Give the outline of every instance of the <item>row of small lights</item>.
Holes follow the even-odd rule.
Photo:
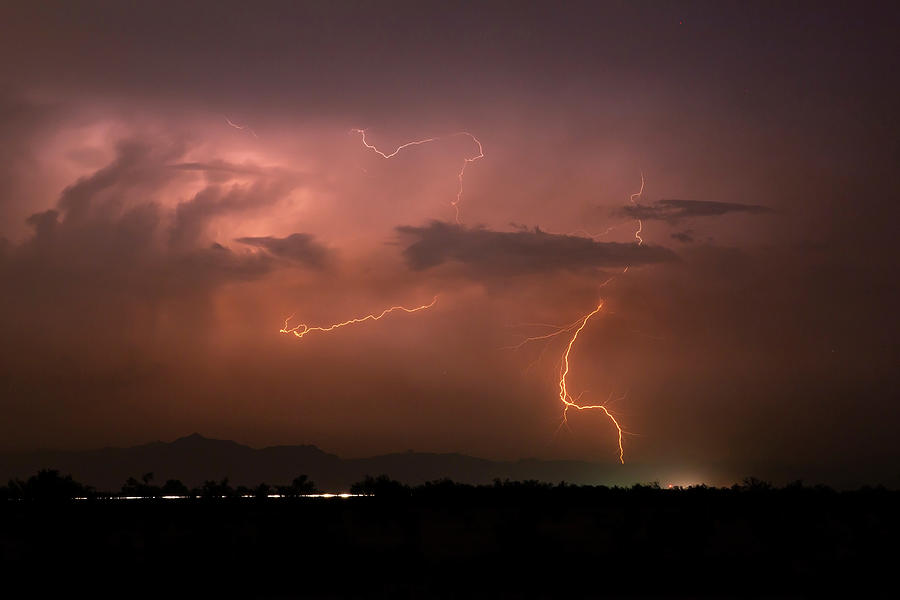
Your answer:
[[[164,495],[162,496],[101,496],[100,499],[111,500],[139,500],[158,499],[171,500],[194,499],[202,496],[184,495]],[[278,494],[271,494],[264,496],[267,498],[294,498],[298,497],[307,498],[347,498],[368,496],[365,494],[351,494],[347,493],[337,494],[326,493],[324,494],[313,494],[294,496],[290,496]],[[239,498],[258,498],[258,496],[251,494],[240,495]],[[72,500],[88,500],[88,497],[76,497]],[[223,495],[217,497],[223,499],[234,497]]]
[[[98,499],[109,500],[147,500],[152,499],[175,500],[180,500],[202,498],[216,498],[225,499],[235,497],[226,495],[216,496],[172,495],[164,495],[162,496],[102,496]],[[343,499],[357,497],[367,497],[371,494],[355,494],[345,493],[337,494],[326,493],[322,494],[312,494],[292,496],[277,494],[269,494],[264,497],[270,499],[289,498],[339,498]],[[683,490],[685,486],[669,484],[663,490]],[[246,494],[237,497],[253,499],[260,497],[253,494]],[[83,501],[90,499],[87,497],[76,497],[72,499]]]

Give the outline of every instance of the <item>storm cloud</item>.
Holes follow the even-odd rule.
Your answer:
[[[32,214],[26,221],[33,233],[17,245],[6,241],[4,254],[0,255],[4,285],[33,293],[67,296],[67,285],[87,289],[80,279],[96,282],[97,305],[103,304],[105,295],[114,290],[120,304],[122,294],[135,296],[178,294],[177,290],[209,290],[228,281],[249,281],[263,276],[274,268],[276,255],[319,267],[325,262],[326,250],[301,233],[282,240],[267,237],[247,238],[245,243],[270,250],[266,253],[233,251],[204,234],[216,218],[271,206],[300,184],[297,176],[251,166],[232,171],[252,179],[202,182],[199,190],[186,200],[173,200],[172,186],[186,185],[184,169],[172,169],[169,163],[182,157],[188,149],[182,144],[151,137],[130,137],[117,143],[109,163],[63,188],[55,207]]]
[[[713,217],[736,213],[753,214],[762,214],[774,212],[770,208],[760,205],[745,204],[710,201],[671,199],[661,199],[650,205],[639,204],[623,206],[622,212],[629,217],[644,220],[660,220],[672,223],[685,219],[700,217]]]
[[[431,268],[450,261],[461,262],[473,272],[481,275],[502,276],[625,267],[659,263],[675,260],[677,256],[670,250],[657,246],[640,246],[635,243],[597,242],[589,238],[548,233],[536,228],[532,231],[501,232],[483,228],[469,228],[435,221],[426,227],[399,226],[397,232],[415,239],[402,251],[410,268],[419,271]]]
[[[582,412],[557,434],[560,337],[530,342],[515,352],[498,350],[575,320],[604,301],[573,350],[572,392],[597,399],[616,397],[626,430],[626,462],[670,460],[695,467],[680,474],[698,482],[704,466],[733,459],[728,476],[769,476],[771,465],[847,462],[849,474],[868,464],[896,476],[898,290],[896,162],[896,79],[896,10],[728,3],[554,3],[391,3],[276,2],[263,8],[247,2],[131,3],[88,1],[11,3],[0,26],[0,93],[0,397],[0,446],[16,448],[131,445],[198,432],[253,444],[314,443],[340,454],[359,455],[415,449],[514,458],[531,455],[617,461],[607,422]],[[278,333],[285,318],[322,326],[398,306],[424,305],[437,295],[435,307],[300,339]],[[483,144],[484,158],[466,162],[476,148],[458,131],[469,131]],[[644,176],[646,188],[638,206],[625,206]],[[353,129],[365,129],[373,152]]]
[[[240,243],[264,249],[275,256],[316,268],[324,268],[331,255],[328,249],[315,241],[312,235],[300,233],[295,233],[283,238],[269,236],[261,237],[244,237],[235,239]]]

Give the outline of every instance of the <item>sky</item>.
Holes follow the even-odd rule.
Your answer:
[[[81,1],[7,4],[0,28],[0,404],[0,450],[82,449],[170,440],[195,431],[256,446],[309,443],[348,458],[409,449],[507,459],[531,457],[619,463],[616,422],[620,424],[625,464],[660,465],[685,482],[744,476],[892,483],[900,482],[898,426],[898,185],[898,9],[889,3],[577,2],[245,2],[135,3]],[[570,402],[607,408],[563,413],[559,377],[573,328],[600,305],[570,348],[566,384]],[[322,328],[394,307],[429,307],[296,337],[279,331],[301,324]]]

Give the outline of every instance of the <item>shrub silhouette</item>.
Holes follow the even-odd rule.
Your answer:
[[[272,493],[272,487],[265,483],[261,483],[254,488],[253,493],[257,499],[267,499],[268,495]]]
[[[178,496],[187,496],[190,492],[188,488],[180,480],[174,479],[170,479],[162,486],[161,490],[163,495]]]
[[[378,496],[379,497],[408,497],[411,493],[411,488],[403,483],[392,479],[387,474],[383,474],[376,477],[366,475],[364,480],[351,485],[350,491],[354,494]]]
[[[740,491],[761,492],[771,491],[773,488],[772,484],[767,481],[751,476],[744,478],[742,484],[735,484],[732,488]]]
[[[301,474],[293,480],[291,484],[287,486],[278,486],[277,493],[283,496],[290,497],[297,497],[305,495],[314,494],[318,493],[319,491],[311,480],[309,480],[307,475]]]
[[[214,480],[207,480],[195,493],[202,498],[208,500],[230,498],[235,496],[235,490],[229,484],[228,478],[224,477],[219,483]]]
[[[29,501],[42,502],[57,502],[69,500],[78,497],[89,497],[93,495],[93,489],[73,480],[71,475],[61,476],[58,470],[50,469],[43,469],[26,481],[16,480],[11,480],[7,487],[7,497]]]
[[[122,495],[127,496],[154,497],[160,497],[163,493],[161,488],[150,483],[154,476],[152,472],[148,472],[141,476],[141,480],[139,481],[130,476],[123,485],[121,491]]]

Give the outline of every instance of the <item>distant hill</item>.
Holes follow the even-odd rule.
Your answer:
[[[533,479],[555,483],[562,481],[581,484],[625,485],[650,479],[649,472],[633,466],[605,465],[581,461],[528,459],[516,461],[495,461],[458,454],[419,453],[410,451],[359,459],[343,459],[311,445],[275,446],[257,449],[232,441],[211,439],[196,433],[170,442],[155,442],[127,448],[106,448],[88,451],[45,451],[0,455],[0,482],[14,477],[25,478],[44,468],[54,468],[102,491],[117,491],[129,476],[137,478],[151,471],[157,484],[176,478],[189,486],[196,486],[207,480],[228,477],[231,485],[286,484],[299,474],[306,474],[324,491],[335,492],[346,491],[352,483],[370,475],[386,474],[395,479],[411,484],[444,478],[470,483],[490,483],[494,478],[518,480]]]

